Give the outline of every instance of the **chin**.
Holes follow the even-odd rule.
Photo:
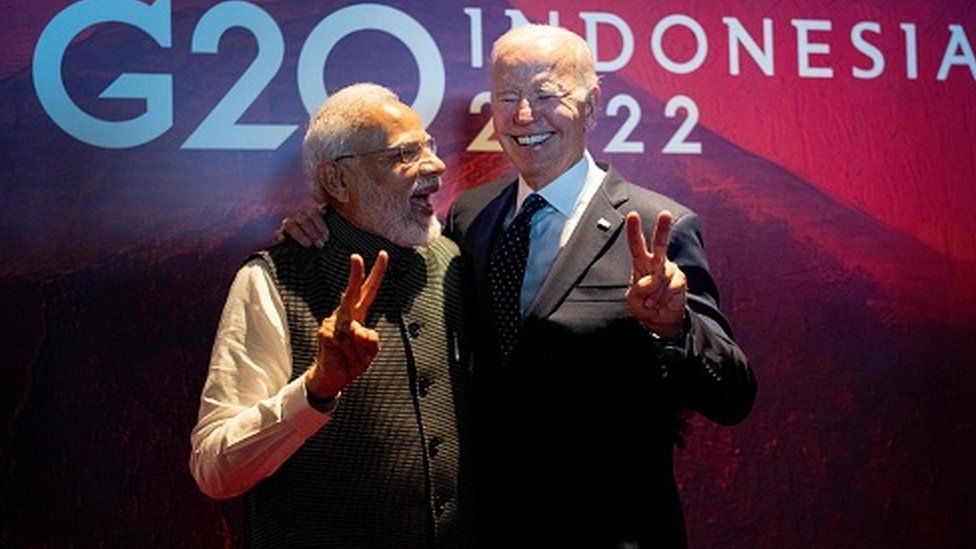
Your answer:
[[[441,235],[441,225],[438,219],[433,215],[428,218],[420,220],[416,219],[405,220],[389,234],[388,239],[395,244],[405,247],[426,246]]]
[[[527,152],[523,152],[513,155],[509,154],[509,159],[520,175],[529,179],[540,176],[552,167],[552,157],[537,151],[531,151]]]

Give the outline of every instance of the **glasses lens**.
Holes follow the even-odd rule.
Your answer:
[[[421,155],[422,147],[416,143],[412,143],[408,144],[402,145],[400,147],[401,162],[405,164],[413,164],[417,162]]]
[[[424,143],[413,143],[401,145],[400,150],[401,161],[405,164],[414,164],[420,161],[423,155],[423,150],[425,149],[433,155],[436,154],[437,147],[433,138],[428,138]]]

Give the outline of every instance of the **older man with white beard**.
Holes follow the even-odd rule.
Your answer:
[[[324,219],[332,237],[322,249],[302,247],[289,240],[254,254],[237,275],[229,293],[216,338],[192,443],[191,470],[203,493],[217,499],[246,494],[248,545],[295,547],[465,547],[473,540],[466,447],[462,444],[468,356],[460,295],[462,279],[457,246],[442,236],[429,198],[438,188],[444,165],[417,115],[385,87],[359,83],[335,93],[312,118],[302,148],[314,195],[329,202]]]

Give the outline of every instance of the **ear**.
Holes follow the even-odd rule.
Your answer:
[[[344,175],[343,171],[337,162],[333,161],[323,161],[319,164],[318,175],[318,183],[324,194],[331,201],[338,203],[345,203],[349,201],[349,186]]]
[[[599,86],[595,84],[589,91],[582,105],[584,118],[586,121],[587,127],[591,127],[595,124],[601,95],[601,90]]]

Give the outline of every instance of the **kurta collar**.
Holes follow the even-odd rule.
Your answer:
[[[396,267],[418,257],[418,251],[414,248],[400,246],[383,237],[369,233],[355,226],[331,208],[326,208],[324,218],[329,231],[329,239],[353,252],[362,255],[366,265],[372,265],[380,250],[385,250],[389,255],[391,267]]]

